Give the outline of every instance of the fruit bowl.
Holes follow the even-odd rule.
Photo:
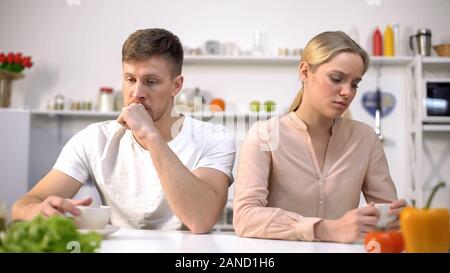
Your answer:
[[[450,44],[441,44],[439,45],[433,46],[433,47],[438,55],[442,57],[450,57]]]

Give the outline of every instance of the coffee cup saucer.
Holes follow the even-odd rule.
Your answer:
[[[79,229],[77,230],[81,233],[85,233],[92,232],[92,231],[96,232],[101,235],[105,237],[119,230],[120,228],[116,226],[108,224],[102,229]]]

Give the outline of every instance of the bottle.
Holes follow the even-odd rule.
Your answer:
[[[392,27],[389,25],[386,26],[384,33],[384,56],[395,56],[394,41],[394,35]]]
[[[383,55],[382,40],[382,36],[380,31],[378,27],[377,27],[373,35],[373,56],[379,56]]]
[[[404,54],[403,53],[401,45],[400,28],[400,27],[398,23],[394,23],[392,27],[394,35],[394,51],[396,56],[400,56]]]
[[[101,87],[100,90],[100,92],[98,100],[97,110],[101,112],[111,112],[113,109],[113,97],[112,95],[113,89],[109,87]]]

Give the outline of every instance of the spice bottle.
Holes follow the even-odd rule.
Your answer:
[[[109,87],[101,87],[98,99],[97,110],[101,112],[111,112],[113,109],[113,97],[112,95],[113,89]]]

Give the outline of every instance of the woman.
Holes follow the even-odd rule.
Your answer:
[[[237,234],[241,236],[293,240],[318,240],[350,243],[359,240],[369,231],[375,228],[380,214],[373,203],[391,203],[391,214],[397,215],[406,202],[397,198],[395,187],[390,176],[387,162],[382,146],[372,128],[360,122],[341,117],[347,109],[356,94],[358,84],[368,68],[369,60],[367,53],[343,32],[324,32],[313,38],[305,47],[299,67],[299,71],[303,86],[294,101],[287,115],[256,124],[250,129],[247,137],[242,146],[235,191],[234,204],[234,226]],[[361,190],[370,205],[358,209]],[[390,228],[398,228],[398,221],[390,223]]]

